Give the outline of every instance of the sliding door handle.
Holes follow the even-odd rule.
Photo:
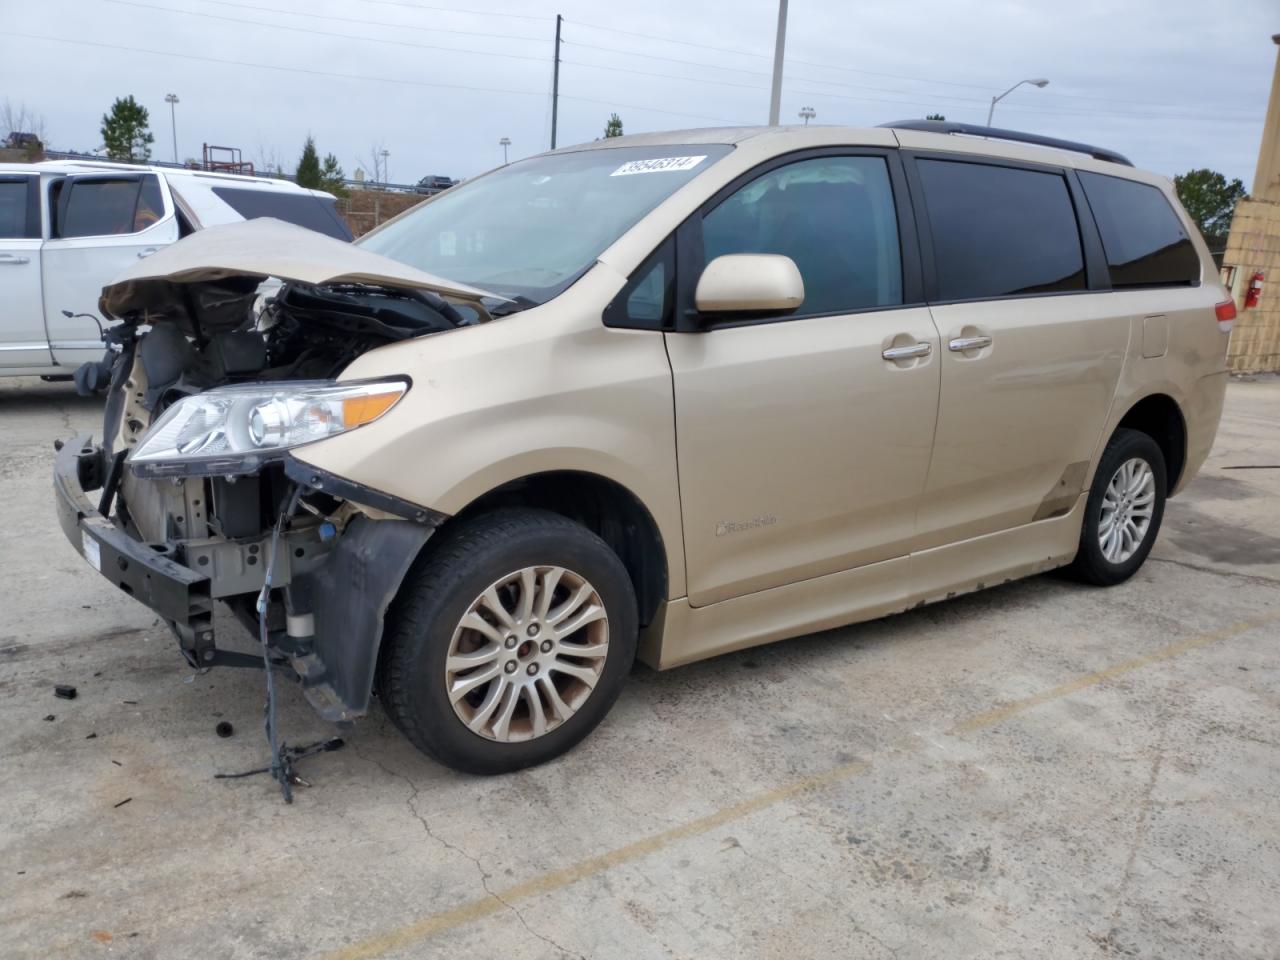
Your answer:
[[[956,338],[949,341],[949,350],[956,352],[960,352],[988,347],[992,344],[992,337],[985,335],[973,336]]]
[[[885,360],[898,361],[930,356],[932,349],[930,342],[919,342],[914,344],[889,348],[882,351],[882,356]]]

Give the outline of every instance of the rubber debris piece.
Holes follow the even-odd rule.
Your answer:
[[[75,699],[77,695],[77,690],[76,686],[59,684],[55,686],[54,692],[55,696],[60,699],[71,700]]]

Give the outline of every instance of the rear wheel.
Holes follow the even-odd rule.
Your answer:
[[[395,723],[417,747],[445,764],[467,773],[497,774],[544,762],[570,749],[599,723],[615,700],[635,658],[637,618],[633,587],[619,558],[602,540],[578,524],[548,511],[504,510],[463,522],[408,577],[389,615],[380,674],[380,693]]]
[[[1100,460],[1087,503],[1079,550],[1067,573],[1080,581],[1109,587],[1127,580],[1141,567],[1153,545],[1161,524],[1166,496],[1166,466],[1160,446],[1148,434],[1122,427],[1111,438]]]

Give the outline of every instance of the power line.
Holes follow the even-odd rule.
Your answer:
[[[544,57],[426,44],[409,41],[362,36],[306,28],[291,24],[281,24],[190,10],[178,10],[158,5],[129,0],[105,0],[109,3],[159,11],[172,14],[199,17],[227,22],[287,30],[291,33],[302,33],[346,40],[360,40],[397,46],[523,60],[541,63],[546,62]]]
[[[858,102],[892,104],[907,107],[937,107],[940,101],[952,101],[941,106],[972,104],[985,106],[988,101],[978,98],[968,98],[951,95],[871,87],[864,87],[874,92],[882,92],[922,98],[913,100],[891,99],[843,94],[828,91],[799,91],[811,96]],[[1114,113],[1062,110],[1050,108],[1021,108],[1010,105],[1007,110],[1051,116],[1079,116],[1136,119],[1221,120],[1231,122],[1252,122],[1245,119],[1216,116],[1181,116],[1170,114]],[[575,60],[563,60],[567,64],[622,73],[702,84],[709,84],[757,91],[767,89],[767,85],[744,83],[654,72]],[[786,80],[856,88],[862,87],[849,84],[832,84],[825,81],[786,75]]]
[[[655,35],[576,20],[569,20],[572,25],[660,42],[767,60],[773,59],[770,54],[754,52]],[[863,70],[846,66],[802,59],[788,56],[787,63],[864,75],[945,86],[960,87],[990,91],[991,84],[952,81]],[[1142,106],[1178,108],[1186,105],[1182,104],[1089,96],[1091,95],[1048,93],[1040,96],[1085,100]],[[768,76],[767,72],[745,70],[697,61],[683,60],[601,46],[596,49],[719,69]]]
[[[489,38],[518,40],[538,42],[545,38],[520,35],[499,34],[431,26],[431,27],[402,23],[308,12],[308,18],[318,19],[431,33],[444,33]],[[231,0],[196,0],[198,2],[220,6],[253,11],[276,13],[290,16],[296,21],[298,11],[289,9],[231,2]],[[195,11],[182,11],[165,9],[171,12],[183,12],[198,13]]]
[[[405,0],[362,0],[364,2],[389,6],[436,12],[504,18],[532,20],[545,23],[548,18],[540,16],[492,11],[470,10],[448,7],[433,6],[424,4],[405,2]]]
[[[107,49],[187,60],[341,79],[395,84],[420,87],[527,96],[545,96],[545,92],[533,90],[518,90],[354,74],[206,56],[170,50],[158,50],[117,44],[11,31],[6,36]],[[562,98],[596,105],[617,107],[724,124],[740,124],[741,121],[698,115],[641,105],[608,101],[561,93]]]

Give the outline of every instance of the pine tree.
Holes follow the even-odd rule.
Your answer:
[[[130,95],[115,100],[109,113],[103,115],[101,131],[106,151],[110,159],[128,161],[144,161],[150,158],[150,146],[154,139],[149,130],[149,112]]]
[[[604,137],[607,138],[619,137],[623,135],[623,125],[618,113],[613,113],[607,123],[604,132]]]
[[[300,186],[313,189],[322,189],[322,174],[320,162],[315,146],[313,137],[308,135],[295,174],[295,181]]]
[[[335,154],[330,153],[325,156],[321,173],[320,189],[339,197],[347,197],[347,191],[344,182],[345,174]]]

